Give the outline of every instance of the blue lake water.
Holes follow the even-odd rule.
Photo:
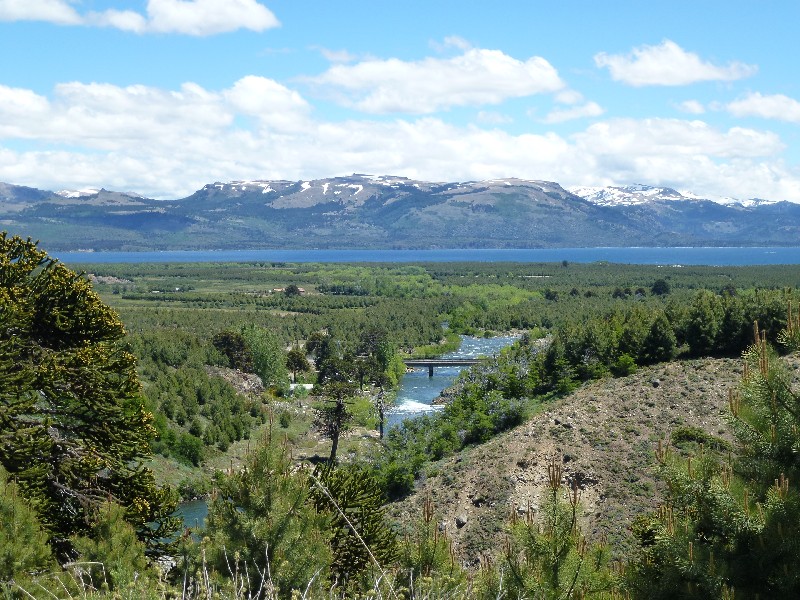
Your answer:
[[[627,264],[738,265],[800,264],[800,247],[699,248],[631,247],[627,248],[564,248],[542,249],[450,249],[428,250],[213,250],[203,251],[123,252],[72,252],[54,253],[55,257],[68,264],[91,263],[204,262],[311,262],[330,263],[353,262],[457,262],[464,261],[487,262],[560,262],[564,260],[582,263],[602,261]]]

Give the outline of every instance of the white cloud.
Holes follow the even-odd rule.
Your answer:
[[[694,100],[687,100],[677,105],[678,110],[690,114],[699,115],[705,113],[705,108],[701,102]]]
[[[258,118],[262,125],[285,131],[294,130],[305,126],[307,115],[310,111],[310,107],[300,94],[272,80],[256,76],[246,76],[235,83],[231,89],[223,92],[223,96],[233,108],[240,113]]]
[[[136,33],[142,33],[146,32],[148,25],[147,20],[140,14],[133,11],[108,10],[103,12],[89,12],[85,18],[85,23],[102,27],[109,27],[131,32]]]
[[[147,7],[149,22],[148,29],[158,32],[172,32],[203,36],[232,31],[242,28],[261,31],[278,26],[279,22],[272,12],[254,0],[149,0]]]
[[[751,76],[757,72],[757,67],[739,62],[732,62],[725,66],[719,66],[702,60],[697,54],[686,51],[670,40],[666,40],[659,45],[635,47],[629,55],[612,55],[602,52],[594,56],[595,65],[601,68],[608,68],[613,80],[637,87],[652,85],[673,86],[689,84],[702,81],[731,81]]]
[[[12,21],[23,20],[38,20],[63,25],[83,25],[109,27],[137,33],[176,33],[198,36],[206,36],[243,29],[261,31],[279,26],[279,22],[271,11],[255,0],[148,0],[145,15],[132,11],[109,10],[81,15],[64,0],[0,0],[0,20]]]
[[[569,89],[565,89],[557,93],[554,98],[556,101],[562,104],[574,105],[579,103],[583,101],[583,96],[578,92],[574,90]]]
[[[447,59],[428,58],[420,61],[408,62],[397,59],[369,60],[352,65],[335,65],[323,74],[308,80],[317,85],[332,88],[344,95],[344,103],[370,113],[385,113],[402,112],[416,114],[425,114],[456,106],[476,106],[500,103],[507,99],[557,91],[565,87],[555,68],[543,58],[533,57],[523,62],[495,50],[471,49],[456,57]]]
[[[357,56],[346,50],[333,50],[325,48],[318,48],[323,57],[330,62],[337,63],[348,63],[356,60]]]
[[[727,104],[725,108],[733,115],[739,117],[753,116],[795,123],[800,123],[800,102],[782,94],[768,95],[763,95],[759,93],[751,93],[745,97]]]
[[[277,82],[250,75],[221,90],[209,90],[190,82],[173,91],[139,85],[123,87],[108,84],[62,83],[46,96],[24,89],[0,86],[0,180],[49,189],[93,187],[132,191],[155,197],[180,198],[215,180],[254,179],[303,179],[358,172],[404,175],[432,181],[471,180],[510,176],[557,181],[563,185],[646,182],[722,196],[800,200],[800,174],[796,167],[787,168],[779,159],[784,145],[775,133],[738,127],[722,131],[700,120],[662,119],[611,119],[595,123],[569,138],[552,133],[509,133],[493,122],[492,112],[484,115],[486,125],[456,126],[435,118],[327,122],[315,119],[307,101],[297,92]]]
[[[600,116],[604,113],[604,109],[598,104],[594,102],[589,102],[580,106],[576,106],[566,109],[557,109],[550,112],[544,119],[544,123],[558,123],[581,118],[587,118]]]
[[[717,129],[700,120],[687,120],[651,118],[647,119],[614,119],[590,125],[584,132],[575,136],[580,146],[595,155],[611,155],[617,157],[627,157],[632,160],[641,157],[664,157],[667,161],[677,157],[712,156],[718,158],[748,158],[775,155],[785,148],[777,134],[738,127],[723,131]]]
[[[462,51],[467,51],[473,47],[471,43],[467,40],[459,36],[449,36],[444,38],[443,44],[443,48],[456,48]]]
[[[64,0],[0,0],[0,21],[16,21],[25,20],[46,21],[63,25],[75,25],[81,23],[81,16]]]
[[[761,197],[779,200],[786,199],[800,202],[800,171],[786,168],[777,156],[785,147],[775,133],[735,127],[723,132],[699,120],[688,121],[676,119],[616,119],[590,125],[585,131],[573,136],[574,151],[590,158],[589,175],[579,179],[584,185],[604,177],[615,183],[643,182],[686,189],[711,196],[728,196],[742,198]]]
[[[513,119],[509,115],[500,113],[495,111],[480,111],[477,115],[477,122],[492,125],[499,125],[512,123]]]

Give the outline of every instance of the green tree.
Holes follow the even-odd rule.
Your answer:
[[[563,497],[561,462],[553,458],[548,466],[549,494],[537,516],[530,510],[525,519],[518,519],[513,513],[510,529],[510,539],[505,547],[500,568],[503,574],[508,597],[553,599],[562,598],[608,598],[617,597],[614,593],[617,585],[610,569],[610,548],[601,544],[591,546],[583,536],[578,523],[579,491],[576,485]],[[489,581],[499,581],[495,577]]]
[[[245,372],[253,372],[253,358],[252,353],[241,333],[235,331],[225,330],[214,335],[212,342],[215,348],[228,358],[230,367]]]
[[[324,576],[332,564],[329,543],[331,533],[329,515],[316,512],[309,496],[311,484],[308,471],[295,469],[286,446],[275,441],[270,430],[265,438],[249,456],[241,471],[220,476],[209,509],[207,532],[209,539],[209,560],[218,574],[226,578],[234,577],[234,572],[247,573],[247,585],[253,598],[265,582],[272,585],[277,597],[289,598],[293,589],[303,591],[310,585],[312,590],[327,589]]]
[[[664,313],[659,311],[653,320],[643,341],[639,356],[639,362],[644,365],[654,364],[671,360],[675,355],[677,348],[677,341],[672,326]]]
[[[135,529],[124,520],[124,509],[113,503],[107,503],[96,512],[91,529],[86,536],[81,536],[73,540],[73,545],[78,552],[82,570],[91,576],[95,586],[102,584],[110,590],[128,588],[154,578],[145,556],[144,545],[137,539]]]
[[[54,563],[48,543],[48,535],[42,528],[35,512],[29,506],[26,500],[20,493],[17,485],[12,481],[8,481],[7,475],[4,469],[0,467],[0,531],[0,592],[4,583],[13,580],[19,580],[52,567]]]
[[[664,279],[657,279],[653,284],[651,288],[651,293],[654,295],[664,295],[669,294],[671,289],[669,283]]]
[[[95,510],[110,498],[126,508],[126,518],[136,529],[138,535],[153,550],[177,528],[177,520],[169,517],[175,507],[175,499],[170,490],[156,486],[152,472],[143,466],[155,432],[151,415],[143,405],[134,357],[120,347],[125,328],[116,313],[103,303],[86,279],[50,258],[31,241],[2,234],[0,243],[0,463],[17,482],[57,547],[71,535],[87,531]]]
[[[383,492],[375,478],[365,465],[343,465],[335,466],[329,463],[316,469],[312,486],[312,498],[318,511],[331,514],[332,539],[330,543],[333,554],[331,578],[345,588],[356,583],[356,577],[371,568],[386,568],[396,556],[397,548],[395,533],[387,520]]]
[[[712,354],[717,347],[717,339],[720,332],[725,313],[721,298],[712,292],[703,289],[694,298],[689,307],[684,330],[684,341],[689,344],[691,354],[695,356],[707,356]]]
[[[347,374],[340,374],[335,378],[329,378],[322,388],[323,397],[321,403],[315,407],[315,426],[322,435],[330,439],[332,443],[329,461],[332,465],[336,460],[340,436],[349,429],[352,418],[352,414],[348,407],[352,402],[351,398],[356,392],[357,387],[351,380],[347,379]]]
[[[631,588],[638,598],[792,598],[800,596],[800,466],[797,460],[798,432],[800,425],[800,396],[793,388],[792,376],[757,330],[756,342],[745,354],[745,367],[739,391],[730,394],[731,421],[737,441],[736,453],[729,457],[702,446],[699,453],[685,460],[664,448],[657,455],[671,494],[657,514],[640,519],[636,531],[642,547],[643,558],[635,564]]]
[[[400,566],[399,581],[412,591],[412,597],[425,598],[440,597],[444,598],[457,597],[456,593],[462,585],[466,577],[457,559],[450,540],[445,531],[440,530],[432,502],[428,496],[423,500],[422,513],[405,534],[400,542],[398,560]]]
[[[284,295],[288,297],[293,297],[301,295],[301,291],[299,287],[295,284],[288,284],[284,289]]]
[[[293,348],[287,353],[286,362],[287,369],[292,372],[292,378],[293,382],[296,382],[297,374],[310,371],[311,370],[311,366],[306,356],[305,352],[298,348]]]
[[[278,338],[266,329],[253,325],[242,328],[242,335],[252,355],[253,361],[253,372],[259,376],[265,386],[277,388],[284,391],[288,385],[288,374],[285,355]]]

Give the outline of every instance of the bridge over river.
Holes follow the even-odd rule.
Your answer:
[[[429,376],[432,377],[434,372],[434,367],[456,367],[471,366],[479,363],[482,359],[472,358],[464,358],[460,359],[407,359],[403,361],[406,366],[412,368],[427,367],[428,369]]]

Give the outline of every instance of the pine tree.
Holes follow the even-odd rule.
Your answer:
[[[305,590],[309,584],[314,590],[325,583],[331,560],[328,542],[330,537],[330,517],[315,510],[310,498],[309,473],[302,469],[296,471],[286,446],[275,441],[270,429],[266,437],[249,456],[242,470],[221,476],[209,508],[207,531],[209,538],[209,559],[219,575],[228,578],[243,577],[252,597],[259,597],[256,592],[270,586],[278,597],[290,597],[292,590]]]
[[[176,503],[170,491],[156,486],[152,473],[142,465],[154,435],[152,416],[143,406],[134,357],[120,346],[125,332],[119,317],[92,291],[90,282],[49,257],[33,242],[1,233],[0,238],[0,463],[12,476],[58,547],[71,535],[87,531],[94,511],[110,498],[126,508],[126,519],[136,528],[138,536],[154,551],[178,524],[170,515]]]
[[[144,546],[137,538],[135,530],[124,519],[124,509],[113,503],[107,503],[98,510],[94,517],[92,527],[87,536],[80,536],[73,539],[73,544],[79,555],[78,565],[85,575],[91,577],[94,586],[115,590],[129,589],[136,585],[145,586],[154,576],[145,557]]]
[[[46,532],[42,529],[36,514],[21,495],[17,485],[12,481],[8,481],[6,472],[0,466],[0,541],[0,593],[4,583],[23,578],[48,569],[54,565]]]
[[[633,566],[632,591],[639,598],[800,598],[800,463],[796,457],[800,442],[800,395],[794,390],[790,374],[756,326],[756,342],[744,355],[744,372],[739,390],[730,394],[731,423],[737,440],[737,454],[727,457],[704,447],[695,455],[684,460],[661,446],[657,454],[670,491],[667,503],[655,514],[640,520],[636,530],[644,557]],[[792,335],[786,332],[780,339],[792,341]]]
[[[331,439],[332,444],[329,462],[333,464],[336,460],[340,436],[348,430],[353,416],[347,406],[353,402],[349,399],[357,392],[357,385],[354,381],[355,375],[351,361],[345,358],[328,358],[320,370],[320,377],[324,382],[321,388],[323,398],[321,403],[315,407],[315,426],[322,435]]]
[[[299,348],[292,348],[288,353],[286,359],[286,364],[287,368],[292,374],[292,381],[296,384],[297,374],[307,372],[312,369],[304,351]]]
[[[519,519],[512,513],[509,539],[506,543],[499,568],[504,575],[505,591],[508,597],[553,599],[560,598],[613,598],[617,583],[609,567],[611,553],[605,544],[589,544],[582,534],[578,523],[579,491],[575,485],[564,494],[561,462],[554,458],[548,466],[549,493],[538,514],[529,510],[524,519]],[[488,580],[500,581],[495,577]]]

